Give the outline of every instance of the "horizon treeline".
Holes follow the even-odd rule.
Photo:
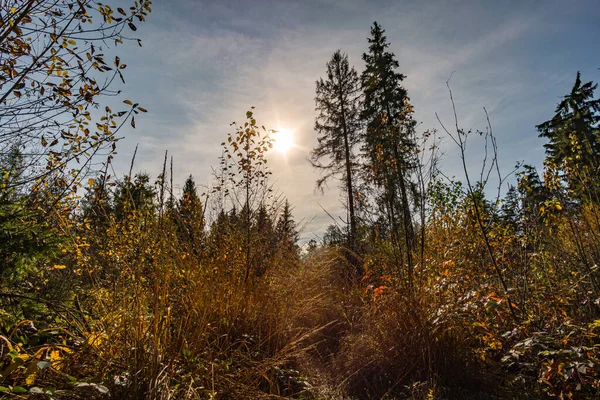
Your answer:
[[[119,46],[136,39],[128,37],[151,11],[151,1],[132,1],[130,9],[76,0],[11,0],[0,6],[8,22],[0,26],[0,116],[0,398],[61,399],[546,399],[594,399],[600,387],[600,100],[593,94],[598,86],[577,74],[573,88],[535,129],[547,141],[543,172],[525,164],[516,171],[516,179],[503,196],[500,189],[509,179],[499,173],[497,141],[490,123],[483,129],[462,129],[449,85],[453,122],[440,121],[441,131],[419,132],[399,64],[380,24],[372,24],[363,57],[364,71],[359,75],[341,50],[334,52],[315,88],[315,131],[318,141],[308,160],[319,173],[316,188],[323,191],[329,181],[337,182],[348,213],[343,223],[330,225],[320,244],[313,240],[302,251],[292,205],[269,181],[268,155],[274,133],[260,124],[253,106],[224,138],[210,188],[199,194],[194,176],[188,176],[179,195],[174,193],[173,161],[166,152],[158,177],[135,172],[135,154],[129,172],[118,180],[110,174],[121,127],[148,111],[135,101],[125,100],[124,111],[99,106],[115,78],[123,80],[126,65],[117,57],[109,62],[94,43],[101,41]],[[465,175],[462,180],[449,180],[439,168],[439,136],[444,135],[457,147]],[[473,135],[483,137],[485,158],[475,177],[464,153]],[[490,197],[492,180],[498,182],[497,196]],[[90,108],[105,110],[96,122]]]

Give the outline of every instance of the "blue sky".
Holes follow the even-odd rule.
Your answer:
[[[341,49],[360,73],[363,68],[361,55],[366,49],[370,26],[375,20],[383,26],[406,79],[405,84],[415,108],[420,130],[440,129],[435,113],[451,125],[451,108],[445,82],[453,72],[451,82],[462,127],[484,129],[485,125],[484,105],[488,110],[498,143],[502,171],[508,173],[518,160],[540,166],[544,156],[541,139],[536,138],[535,125],[550,118],[560,97],[569,91],[579,69],[585,80],[600,81],[600,53],[598,49],[600,4],[599,0],[465,1],[393,1],[323,0],[300,1],[250,0],[243,1],[155,0],[147,22],[139,25],[136,34],[143,42],[143,48],[130,44],[116,50],[128,67],[122,98],[131,98],[150,111],[136,119],[137,129],[125,129],[115,164],[118,173],[126,173],[135,144],[139,144],[136,168],[155,176],[159,174],[165,149],[173,156],[176,185],[181,187],[187,175],[193,174],[198,184],[211,184],[211,166],[217,166],[220,148],[232,121],[242,121],[248,108],[255,105],[258,122],[270,128],[289,128],[296,132],[297,146],[285,156],[274,152],[269,157],[276,188],[293,203],[296,219],[308,222],[302,234],[304,240],[320,236],[331,220],[320,207],[335,215],[344,215],[335,183],[323,196],[313,190],[318,176],[306,160],[312,147],[316,144],[314,100],[315,81],[325,73],[325,65],[335,50]],[[447,175],[461,177],[456,150],[449,139],[443,139],[442,169]],[[475,139],[468,147],[468,160],[476,172],[482,157],[482,143]]]

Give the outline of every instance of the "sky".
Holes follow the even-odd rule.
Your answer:
[[[127,172],[135,146],[139,145],[135,169],[156,176],[160,173],[165,150],[173,157],[176,192],[191,173],[202,191],[212,182],[212,168],[218,166],[221,147],[233,121],[242,122],[248,109],[253,105],[258,123],[273,129],[289,129],[295,131],[295,145],[286,155],[272,151],[268,157],[275,188],[293,204],[295,219],[303,225],[302,240],[319,239],[333,217],[346,216],[337,183],[333,182],[323,194],[314,190],[318,174],[307,161],[311,149],[316,145],[314,92],[316,79],[325,76],[325,65],[337,48],[345,52],[359,73],[365,68],[361,55],[367,50],[370,25],[375,21],[382,25],[400,66],[399,71],[408,77],[403,81],[413,104],[419,132],[441,128],[435,113],[449,126],[453,125],[452,109],[446,85],[449,76],[461,128],[482,129],[486,128],[485,106],[498,141],[501,172],[508,175],[518,161],[541,167],[544,156],[543,140],[537,137],[535,125],[551,118],[560,97],[568,93],[579,70],[584,80],[600,81],[599,22],[600,4],[599,0],[522,0],[518,1],[414,0],[377,1],[341,0],[217,0],[154,0],[147,22],[139,24],[135,36],[142,39],[143,47],[130,43],[115,50],[128,66],[121,97],[138,102],[149,112],[136,117],[136,129],[124,128],[114,167],[119,175]],[[442,136],[442,171],[449,177],[463,178],[457,150],[450,139]],[[467,149],[467,161],[476,175],[483,158],[483,143],[475,134]],[[116,0],[115,6],[127,6],[128,0]]]

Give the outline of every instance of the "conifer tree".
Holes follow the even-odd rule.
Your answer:
[[[150,178],[148,174],[144,173],[137,173],[132,181],[127,176],[117,184],[114,197],[114,210],[116,218],[120,220],[124,219],[132,210],[152,210],[154,207],[154,200],[156,193],[154,189],[150,184]]]
[[[353,149],[358,142],[361,124],[360,115],[360,80],[356,71],[349,64],[347,55],[337,50],[327,64],[327,80],[319,79],[316,83],[316,109],[318,113],[315,124],[315,129],[319,135],[317,147],[311,152],[311,162],[314,167],[322,170],[324,174],[317,182],[317,187],[321,189],[330,178],[337,177],[341,179],[347,200],[347,204],[349,216],[349,227],[348,244],[351,250],[356,250],[357,228],[357,220],[355,208],[354,193],[355,178],[357,166]],[[326,158],[328,163],[321,162]]]
[[[327,228],[323,236],[323,244],[326,246],[337,246],[343,243],[344,232],[339,226],[334,224],[330,224]]]
[[[34,265],[36,261],[45,260],[58,251],[57,242],[62,239],[57,237],[56,233],[51,227],[51,220],[45,216],[42,222],[36,210],[40,206],[35,200],[35,195],[24,191],[22,187],[11,183],[19,179],[24,170],[24,160],[19,146],[14,145],[6,155],[0,154],[0,279],[6,282],[19,282],[22,278],[24,273]]]
[[[292,209],[288,200],[286,199],[282,212],[277,221],[275,230],[281,247],[287,255],[298,255],[299,248],[297,244],[298,238],[298,233],[292,213]]]
[[[598,188],[597,177],[600,172],[600,99],[594,99],[594,91],[598,86],[592,82],[582,83],[581,76],[578,71],[574,85],[570,93],[564,97],[557,107],[553,118],[537,126],[539,136],[548,139],[549,143],[545,144],[548,164],[562,171],[569,187],[579,199],[585,199],[600,202]]]
[[[89,186],[81,202],[81,209],[83,218],[89,221],[95,229],[99,228],[103,231],[108,223],[110,215],[113,211],[109,189],[104,175],[93,180],[93,184]]]
[[[204,226],[203,215],[203,211],[201,201],[197,193],[195,182],[191,174],[185,181],[182,195],[177,204],[178,226],[178,230],[180,237],[185,243],[189,243],[195,252],[199,251],[199,242],[203,235]]]
[[[416,144],[413,136],[415,123],[412,119],[412,109],[405,89],[402,85],[404,75],[396,71],[399,65],[393,53],[388,50],[389,44],[381,26],[376,22],[372,25],[368,52],[362,55],[366,65],[361,77],[364,95],[362,117],[367,125],[363,148],[368,160],[369,171],[375,185],[382,189],[382,195],[379,200],[386,212],[392,231],[392,240],[399,244],[397,238],[399,228],[396,221],[402,220],[406,249],[409,283],[412,275],[412,258],[411,251],[415,244],[409,197],[410,184],[409,175],[416,148]]]
[[[273,220],[266,205],[263,202],[258,208],[253,229],[254,232],[252,236],[253,238],[251,245],[255,248],[253,264],[255,276],[262,276],[267,270],[269,266],[268,262],[275,250],[277,242],[275,232],[275,228]]]
[[[309,255],[315,252],[318,248],[318,244],[316,240],[311,238],[307,244],[307,254]]]

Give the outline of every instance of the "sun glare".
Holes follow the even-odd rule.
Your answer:
[[[279,152],[285,155],[294,145],[294,131],[284,128],[278,129],[273,138],[274,139],[273,144],[273,148]]]

